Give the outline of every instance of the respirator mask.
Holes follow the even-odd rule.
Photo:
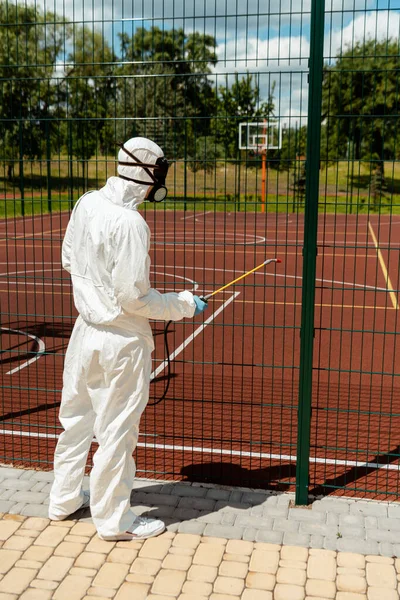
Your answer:
[[[117,144],[134,162],[129,162],[119,161],[118,164],[122,166],[129,166],[127,167],[137,166],[143,168],[152,180],[152,182],[135,179],[120,175],[118,176],[128,181],[132,181],[139,184],[150,186],[152,187],[146,199],[152,202],[162,202],[167,196],[167,189],[165,185],[165,182],[169,167],[169,163],[165,157],[159,157],[155,164],[144,163],[139,160],[135,155],[125,148],[124,144]]]

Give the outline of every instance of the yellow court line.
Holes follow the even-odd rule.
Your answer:
[[[376,237],[370,221],[368,221],[368,227],[376,249],[380,265],[385,279],[386,285],[388,290],[390,290],[389,294],[392,301],[393,307],[398,310],[399,307],[396,295],[384,260],[383,256],[379,247],[377,238]]]
[[[325,304],[316,303],[315,306],[318,307],[334,308],[357,309],[390,310],[394,310],[394,308],[384,306],[368,305],[359,305]],[[302,306],[301,302],[266,301],[248,300],[235,300],[235,303],[252,304],[274,305],[293,306]],[[67,296],[72,296],[72,290],[59,291],[55,290],[50,290],[48,291],[35,289],[37,290],[29,290],[23,291],[24,295],[33,294],[36,296],[43,295],[47,295],[52,296],[56,295]],[[10,295],[22,292],[16,290],[0,289],[0,293],[4,292]],[[214,300],[214,302],[219,302],[218,300]],[[37,287],[41,287],[39,283]]]

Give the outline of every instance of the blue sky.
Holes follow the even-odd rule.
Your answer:
[[[276,113],[288,124],[303,124],[307,108],[307,74],[311,0],[73,0],[36,0],[36,5],[63,15],[78,23],[84,22],[89,28],[101,30],[117,55],[120,54],[118,33],[125,32],[131,35],[137,27],[149,28],[154,24],[162,29],[183,28],[187,34],[196,30],[216,37],[219,62],[213,70],[214,84],[221,85],[231,82],[236,75],[241,76],[250,73],[259,79],[262,97],[266,98],[274,80]],[[326,0],[324,54],[328,63],[333,62],[339,48],[356,41],[363,41],[369,37],[384,40],[390,37],[398,40],[400,28],[400,0]]]

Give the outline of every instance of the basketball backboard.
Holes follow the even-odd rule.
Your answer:
[[[239,149],[244,150],[252,150],[256,152],[261,152],[265,150],[280,149],[282,144],[282,129],[279,122],[247,122],[239,124]]]

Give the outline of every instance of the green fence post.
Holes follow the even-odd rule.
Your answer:
[[[46,139],[46,154],[47,176],[47,207],[49,212],[52,212],[52,200],[51,177],[51,146],[49,121],[47,118],[45,123]]]
[[[314,329],[314,316],[318,214],[320,152],[322,93],[323,52],[324,36],[324,20],[325,0],[312,0],[311,11],[309,77],[308,123],[307,132],[306,177],[303,256],[302,304],[300,354],[300,368],[296,481],[296,504],[304,505],[308,503],[310,436]]]
[[[19,184],[21,199],[21,215],[25,217],[25,200],[24,179],[24,164],[23,157],[24,159],[23,142],[23,138],[22,119],[20,119],[19,124]]]

